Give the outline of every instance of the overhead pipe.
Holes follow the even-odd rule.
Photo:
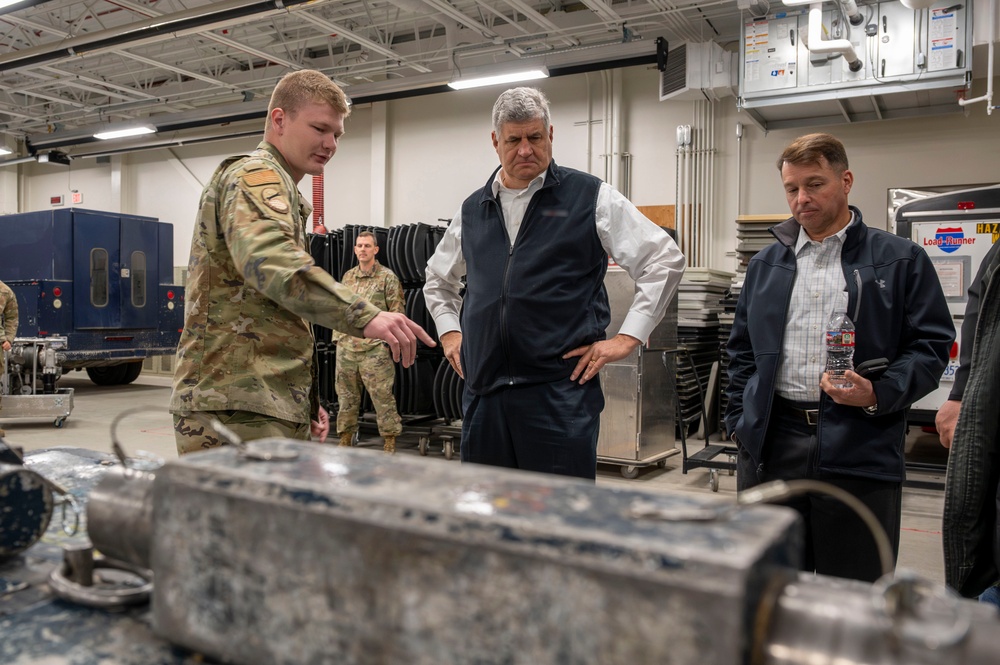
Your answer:
[[[699,245],[701,241],[699,229],[700,204],[699,193],[700,178],[699,174],[701,158],[700,146],[703,141],[703,131],[700,127],[700,106],[703,102],[694,102],[691,131],[691,144],[689,154],[688,185],[687,189],[688,209],[688,224],[690,253],[688,261],[690,267],[701,267]]]
[[[259,137],[263,131],[260,125],[240,131],[231,131],[224,134],[220,134],[214,130],[201,134],[182,137],[162,138],[162,136],[152,139],[128,144],[124,146],[100,149],[89,152],[74,152],[68,156],[74,160],[110,156],[156,149],[161,149],[252,137]],[[11,157],[7,159],[0,158],[0,167],[32,161],[37,161],[37,154],[24,157]]]
[[[840,4],[847,15],[850,23],[854,26],[859,26],[864,21],[864,17],[859,10],[855,0],[840,0]]]
[[[704,124],[705,150],[703,164],[702,199],[703,203],[701,219],[701,266],[710,266],[709,251],[712,245],[712,228],[713,206],[714,150],[714,103],[705,100],[704,117]]]
[[[992,105],[993,91],[994,67],[994,44],[997,38],[996,31],[996,18],[995,13],[997,0],[989,0],[988,20],[989,28],[989,36],[987,42],[987,91],[985,95],[970,99],[958,99],[959,105],[964,106],[982,101],[985,101],[987,105],[986,109],[988,115],[992,115],[992,109],[997,108]]]
[[[49,0],[23,0],[22,2],[18,2],[1,7],[0,8],[0,16],[13,12],[33,7],[51,1]]]
[[[238,19],[271,12],[282,12],[295,5],[306,4],[315,0],[229,0],[229,1],[158,17],[153,17],[136,23],[124,29],[114,28],[60,41],[54,45],[42,45],[0,55],[0,72],[40,65],[78,56],[86,55],[104,49],[116,48],[150,39],[165,39],[176,34],[218,24],[232,25]]]
[[[855,51],[852,43],[846,39],[825,40],[823,36],[822,15],[822,3],[814,3],[810,5],[809,14],[808,39],[806,46],[809,51],[816,54],[837,53],[842,54],[848,63],[849,71],[856,72],[863,68],[863,63]]]
[[[621,192],[623,191],[621,154],[623,142],[623,120],[624,114],[622,110],[622,78],[618,70],[609,70],[609,77],[611,85],[610,90],[610,109],[611,113],[610,120],[611,124],[610,143],[607,147],[610,156],[611,170],[611,179],[609,183]]]
[[[705,268],[708,264],[707,256],[709,247],[708,226],[707,221],[709,217],[711,204],[710,196],[711,186],[709,176],[711,157],[711,126],[710,117],[712,104],[709,100],[698,101],[701,129],[700,134],[698,182],[698,265]]]
[[[678,244],[687,258],[689,267],[704,267],[711,264],[710,251],[714,244],[715,212],[715,159],[717,151],[715,145],[715,105],[712,101],[702,100],[694,103],[692,110],[692,124],[677,126],[677,139],[675,185],[675,222]]]
[[[265,118],[267,106],[266,100],[248,102],[237,102],[200,108],[190,111],[152,116],[148,119],[160,133]],[[546,63],[551,77],[602,71],[603,86],[608,87],[606,70],[655,63],[657,54],[651,43],[636,42],[623,45],[619,42],[607,43],[593,45],[594,52],[602,54],[601,58],[575,65],[562,65],[558,59],[554,64]],[[353,103],[357,105],[389,101],[426,95],[453,92],[446,84],[450,73],[438,72],[371,84],[356,85],[347,90]],[[107,124],[82,126],[74,129],[28,135],[27,140],[34,150],[69,147],[98,141],[93,136],[98,126],[103,128]],[[113,106],[114,112],[130,109],[142,103],[138,101]],[[98,150],[91,154],[109,154],[126,151],[114,150]],[[455,36],[455,30],[448,30],[446,25],[446,35]],[[609,173],[605,171],[604,180],[611,182]],[[0,158],[0,167],[7,163]],[[648,48],[650,53],[641,53]]]
[[[863,68],[863,63],[857,54],[852,43],[847,39],[824,39],[822,20],[822,3],[814,0],[782,0],[786,6],[798,6],[809,5],[807,40],[805,44],[810,53],[821,54],[835,53],[843,55],[848,63],[849,71],[856,72]],[[847,14],[852,25],[858,25],[863,21],[863,17],[857,7],[855,0],[844,0],[840,3]]]
[[[693,245],[690,210],[691,202],[689,191],[690,184],[692,135],[693,131],[691,125],[678,125],[677,130],[677,137],[675,183],[675,227],[677,234],[677,241],[684,255],[689,258],[688,265],[693,267]]]
[[[610,144],[611,120],[610,101],[611,91],[610,74],[606,70],[602,72],[602,100],[603,104],[602,111],[602,145],[603,173],[602,180],[610,184],[613,183],[612,176],[611,157]]]

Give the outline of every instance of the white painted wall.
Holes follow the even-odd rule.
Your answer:
[[[774,161],[785,146],[798,135],[814,131],[829,131],[844,140],[856,178],[851,198],[872,225],[885,227],[886,190],[892,187],[1000,182],[1000,112],[988,117],[982,104],[959,115],[774,131],[766,135],[748,122],[731,97],[716,106],[716,212],[712,267],[732,270],[736,263],[729,255],[735,246],[735,217],[742,213],[787,213]],[[451,218],[464,198],[483,184],[498,162],[490,140],[492,106],[499,89],[489,88],[399,100],[356,108],[347,122],[347,131],[325,177],[327,225],[332,229],[348,223],[390,225]],[[556,162],[605,176],[604,154],[629,152],[633,159],[632,200],[638,205],[674,204],[676,125],[694,122],[692,102],[658,102],[656,68],[644,66],[603,73],[582,74],[546,80],[540,85],[552,102]],[[242,139],[133,153],[107,165],[78,159],[69,167],[51,164],[21,165],[21,210],[49,209],[49,196],[83,192],[83,207],[141,214],[172,222],[175,227],[175,264],[186,263],[200,189],[224,156],[253,150],[257,139]],[[301,192],[311,198],[311,177],[300,182]],[[742,146],[737,142],[735,126],[744,123]],[[620,125],[620,142],[605,137]],[[982,94],[983,82],[977,80],[972,95]]]
[[[118,203],[111,198],[111,169],[109,164],[99,164],[94,160],[80,160],[68,166],[51,163],[40,164],[33,162],[20,165],[24,197],[19,212],[52,209],[49,197],[62,196],[66,207],[70,206],[72,190],[77,190],[84,195],[82,207],[97,210],[118,210]]]
[[[382,226],[382,222],[372,220],[372,195],[371,174],[373,161],[382,161],[382,155],[373,156],[371,149],[372,139],[372,108],[355,108],[345,124],[346,131],[339,144],[337,153],[325,169],[324,178],[326,225],[329,229],[339,228],[349,224],[370,224]],[[300,189],[312,200],[312,184],[310,176],[306,176],[300,184]]]

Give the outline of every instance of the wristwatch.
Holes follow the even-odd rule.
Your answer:
[[[877,402],[874,404],[866,407],[862,407],[865,413],[872,416],[877,415],[878,411],[878,406]]]

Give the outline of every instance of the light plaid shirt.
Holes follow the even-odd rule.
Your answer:
[[[820,398],[820,380],[826,365],[826,326],[846,286],[841,260],[842,249],[848,227],[857,221],[852,217],[850,224],[821,242],[811,240],[805,230],[801,228],[795,248],[797,267],[785,328],[781,360],[778,370],[776,388],[778,394],[790,400],[802,402],[818,402]]]

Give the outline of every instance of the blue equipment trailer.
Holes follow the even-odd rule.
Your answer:
[[[0,216],[0,279],[16,293],[19,309],[19,337],[65,336],[68,341],[62,370],[85,369],[93,382],[102,385],[127,384],[139,377],[145,357],[174,354],[183,324],[183,287],[173,283],[173,227],[152,217],[70,208]]]

